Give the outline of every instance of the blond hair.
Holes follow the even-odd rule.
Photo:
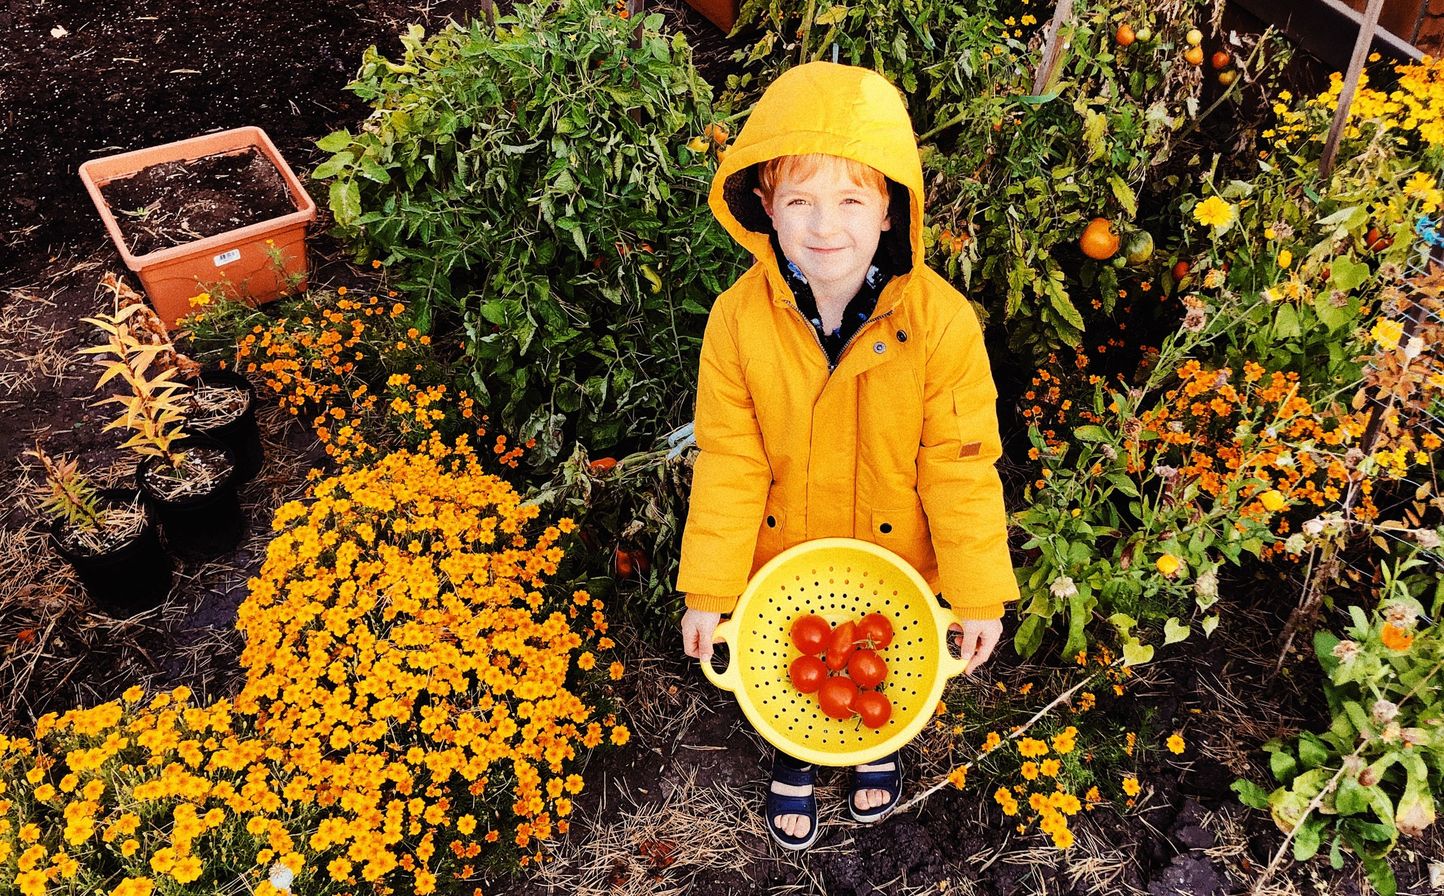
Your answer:
[[[805,180],[824,166],[840,166],[851,181],[859,187],[875,189],[886,202],[889,197],[886,177],[877,169],[853,159],[820,153],[789,155],[772,158],[761,164],[759,172],[759,187],[765,204],[770,207],[775,191],[784,178]]]

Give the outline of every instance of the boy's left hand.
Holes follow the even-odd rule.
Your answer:
[[[950,640],[959,642],[961,650],[961,658],[967,662],[966,674],[970,675],[983,666],[990,657],[1003,632],[1003,624],[1001,620],[968,620],[961,623],[954,623],[949,626]],[[953,633],[961,633],[954,637]]]

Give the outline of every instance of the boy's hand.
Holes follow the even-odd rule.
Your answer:
[[[969,620],[962,623],[953,623],[949,628],[950,633],[961,633],[961,637],[949,639],[959,641],[961,650],[961,658],[968,663],[966,673],[970,675],[983,666],[990,657],[1003,632],[1003,624],[1001,620]]]
[[[721,619],[721,613],[707,612],[688,608],[681,619],[681,630],[685,655],[706,661],[712,656],[713,633]]]

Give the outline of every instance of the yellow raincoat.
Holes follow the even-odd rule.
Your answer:
[[[924,263],[921,163],[911,124],[900,94],[881,76],[865,69],[821,62],[790,69],[766,91],[719,168],[709,193],[712,212],[757,262],[716,300],[708,318],[701,355],[695,429],[699,449],[677,583],[691,609],[727,613],[753,573],[781,550],[804,541],[833,536],[856,537],[889,548],[911,563],[962,619],[997,619],[1018,592],[1008,553],[1001,484],[993,464],[1001,454],[994,387],[978,321],[967,300]],[[853,159],[876,168],[890,180],[892,228],[881,235],[895,271],[872,315],[848,343],[834,371],[780,271],[771,243],[772,225],[755,193],[757,165],[776,156],[824,153]]]

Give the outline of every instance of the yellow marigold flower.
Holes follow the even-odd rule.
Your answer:
[[[1270,512],[1277,512],[1283,509],[1287,506],[1287,502],[1283,495],[1276,489],[1269,489],[1261,494],[1259,497],[1264,508]]]
[[[127,703],[135,703],[141,700],[144,696],[145,692],[143,688],[139,686],[132,686],[122,693],[122,699]]]
[[[1066,828],[1063,828],[1050,836],[1056,848],[1065,850],[1074,845],[1075,837],[1073,833]]]
[[[197,880],[201,875],[204,869],[200,859],[193,855],[178,859],[170,873],[179,883],[185,884]]]
[[[1025,737],[1019,742],[1018,747],[1019,754],[1028,758],[1036,758],[1045,755],[1048,751],[1048,744],[1044,741],[1029,737]]]
[[[993,796],[995,801],[999,804],[1005,816],[1012,816],[1016,815],[1018,808],[1018,804],[1010,791],[1006,788],[1000,787],[995,792]]]
[[[1168,553],[1164,553],[1156,561],[1155,565],[1158,571],[1165,576],[1172,577],[1177,573],[1182,565],[1182,561],[1178,557]]]
[[[1026,780],[1031,781],[1037,779],[1039,772],[1039,768],[1037,763],[1030,760],[1023,763],[1020,770],[1021,776]]]
[[[612,662],[609,668],[609,677],[613,680],[619,680],[623,677],[625,670],[624,665],[620,662]]]
[[[959,766],[951,771],[948,777],[949,784],[958,789],[964,789],[967,777],[967,766]]]
[[[1233,205],[1217,196],[1211,196],[1196,205],[1193,210],[1193,218],[1199,223],[1218,229],[1222,229],[1231,225],[1237,218],[1237,210]]]
[[[1279,252],[1276,259],[1278,267],[1282,269],[1287,269],[1291,266],[1293,258],[1292,253],[1289,249],[1284,249]]]
[[[1053,757],[1042,761],[1040,765],[1040,771],[1044,776],[1051,777],[1057,777],[1061,769],[1061,762]]]
[[[583,653],[578,657],[577,662],[578,668],[584,671],[588,671],[594,668],[596,660],[594,655],[589,651]]]
[[[1186,744],[1184,738],[1176,732],[1169,736],[1166,742],[1167,747],[1173,754],[1182,754],[1186,748]]]
[[[1136,777],[1132,776],[1125,776],[1122,782],[1122,788],[1127,795],[1131,797],[1137,796],[1141,791],[1141,787]]]
[[[1076,726],[1068,726],[1064,731],[1054,736],[1051,741],[1054,751],[1061,755],[1065,755],[1072,752],[1076,747],[1076,737],[1078,732]],[[1092,698],[1092,694],[1084,693],[1085,697]]]
[[[625,745],[630,739],[630,731],[623,725],[616,725],[611,732],[611,741],[614,745],[619,746]]]
[[[115,888],[111,892],[110,896],[150,896],[154,888],[153,883],[149,878],[142,877],[138,878],[128,878],[124,880]]]
[[[1001,736],[996,732],[989,732],[985,738],[982,748],[983,752],[990,752],[998,748],[1001,743]]]
[[[1081,808],[1081,804],[1077,797],[1070,793],[1060,791],[1050,795],[1049,802],[1051,806],[1066,816],[1075,815]]]
[[[1375,342],[1382,348],[1389,351],[1396,349],[1403,334],[1403,325],[1399,321],[1385,318],[1378,321],[1371,330],[1371,335]]]

